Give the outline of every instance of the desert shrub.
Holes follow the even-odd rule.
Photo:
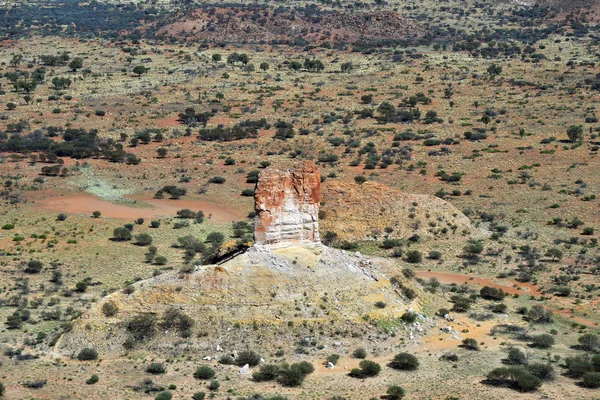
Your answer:
[[[260,362],[261,356],[253,351],[249,350],[244,351],[240,352],[235,360],[235,364],[239,366],[243,366],[247,364],[250,366],[255,366],[259,364]]]
[[[113,230],[113,239],[116,241],[126,241],[131,240],[132,236],[131,231],[128,229],[124,227],[118,227]]]
[[[195,400],[204,400],[205,398],[205,392],[196,392],[192,395],[192,399]]]
[[[161,327],[166,330],[174,329],[178,331],[181,336],[186,337],[190,335],[195,322],[192,318],[186,315],[181,311],[175,307],[171,307],[166,310],[163,316],[163,320],[161,324]]]
[[[27,264],[27,265],[24,271],[25,273],[29,273],[33,274],[34,273],[38,273],[42,270],[43,266],[42,262],[38,260],[30,260]]]
[[[264,364],[260,366],[259,371],[254,372],[252,375],[253,380],[257,382],[268,381],[275,380],[279,375],[280,368],[276,365],[272,364]]]
[[[135,316],[128,321],[126,326],[127,330],[132,336],[134,340],[140,341],[147,338],[154,336],[156,332],[156,317],[151,314],[141,315]]]
[[[517,348],[511,348],[508,352],[507,358],[505,360],[506,363],[512,365],[525,365],[527,364],[527,360],[526,356],[524,352]]]
[[[141,246],[148,246],[153,243],[153,239],[151,235],[147,233],[143,233],[136,235],[136,243],[134,244]]]
[[[155,256],[153,260],[154,264],[159,265],[163,265],[167,264],[168,259],[164,256]]]
[[[388,399],[393,400],[398,400],[402,399],[405,395],[405,391],[402,387],[395,385],[389,386],[386,392],[387,396]]]
[[[410,300],[412,300],[416,298],[417,297],[417,293],[414,289],[404,286],[401,289],[403,295],[409,299]]]
[[[89,348],[84,348],[78,353],[77,358],[78,360],[83,361],[96,360],[98,357],[98,353],[95,349]]]
[[[146,372],[153,374],[162,374],[166,372],[166,370],[163,364],[159,363],[153,362],[146,368]]]
[[[582,379],[582,384],[584,387],[591,388],[600,388],[600,372],[587,372],[583,374]]]
[[[209,390],[214,391],[218,390],[220,388],[220,384],[218,380],[216,379],[212,379],[214,380],[211,380],[208,386],[207,386]]]
[[[153,228],[159,228],[161,224],[162,223],[158,220],[152,220],[150,224],[150,227]]]
[[[600,347],[600,338],[598,335],[589,333],[583,335],[578,338],[578,341],[580,345],[584,350],[589,351],[594,351],[598,348]]]
[[[234,360],[233,357],[227,354],[220,357],[219,362],[220,364],[229,365],[230,365],[234,364]]]
[[[411,268],[410,268],[407,267],[402,270],[402,274],[403,274],[405,278],[410,279],[414,278],[416,276],[414,270]]]
[[[428,257],[429,259],[436,260],[441,260],[442,258],[442,253],[439,251],[430,251]]]
[[[537,335],[532,337],[532,341],[531,346],[543,349],[547,349],[551,347],[555,344],[555,340],[553,336],[549,334],[540,334],[542,335]]]
[[[368,377],[373,377],[378,375],[381,370],[381,366],[377,363],[373,361],[368,360],[364,360],[359,363],[359,365],[362,371],[363,376]]]
[[[360,379],[364,378],[377,376],[381,370],[381,366],[377,363],[373,361],[367,360],[362,360],[359,364],[359,368],[355,368],[350,371],[349,376],[356,378],[360,378]]]
[[[223,234],[219,232],[212,232],[207,235],[206,241],[211,243],[214,244],[218,244],[223,242],[224,238],[225,238]]]
[[[400,317],[402,321],[403,321],[410,324],[414,323],[417,319],[417,313],[411,312],[413,311],[409,311],[405,313]]]
[[[410,263],[418,263],[422,262],[422,254],[420,251],[416,250],[410,250],[406,252],[406,261]]]
[[[90,378],[86,380],[86,384],[90,385],[93,384],[97,383],[99,380],[99,379],[98,375],[94,374],[90,377]]]
[[[480,296],[485,299],[490,300],[503,300],[505,296],[505,294],[502,289],[495,288],[487,286],[484,286],[480,291]]]
[[[169,391],[167,390],[163,390],[165,391],[161,391],[155,398],[155,400],[170,400],[173,398],[173,394]]]
[[[467,338],[462,341],[462,346],[467,349],[477,351],[479,350],[479,345],[477,341],[475,339],[471,338]]]
[[[573,357],[567,357],[565,360],[565,365],[567,369],[567,375],[574,378],[580,378],[586,373],[590,372],[594,372],[594,364],[585,356],[575,356]]]
[[[355,349],[351,356],[355,357],[353,358],[364,359],[367,357],[367,353],[365,349],[361,347]]]
[[[535,305],[527,312],[527,319],[534,323],[552,323],[552,311],[546,309],[540,305]]]
[[[221,184],[225,183],[226,179],[226,178],[219,176],[215,176],[209,179],[209,183]]]
[[[535,391],[541,386],[542,381],[530,373],[522,367],[503,367],[492,370],[487,376],[488,382],[497,385],[508,385],[517,390],[524,392]]]
[[[206,366],[201,366],[197,368],[193,375],[196,379],[207,380],[212,378],[215,376],[215,372],[211,367],[204,365]]]
[[[340,357],[340,355],[338,354],[330,354],[326,359],[327,362],[330,362],[335,365],[339,361]]]
[[[414,370],[418,369],[419,365],[419,361],[414,355],[407,353],[399,353],[394,356],[393,360],[389,363],[389,367],[399,370]]]
[[[3,383],[1,381],[0,384],[0,396],[3,396],[5,391],[5,387]]]
[[[554,368],[549,364],[538,363],[534,363],[527,366],[527,370],[533,375],[543,380],[550,380],[554,378]]]
[[[388,305],[384,302],[382,301],[378,301],[374,303],[375,307],[382,309],[386,307]]]
[[[105,316],[110,317],[116,315],[118,311],[118,307],[114,301],[110,300],[105,302],[102,306],[102,311]]]
[[[300,362],[289,365],[285,364],[281,366],[279,373],[279,381],[282,385],[286,386],[293,387],[301,385],[303,381],[306,376],[314,371],[314,367],[310,363],[306,362]]]

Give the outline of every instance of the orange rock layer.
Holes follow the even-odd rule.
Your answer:
[[[294,170],[281,171],[270,168],[265,169],[260,175],[255,192],[255,209],[256,213],[255,226],[255,242],[259,244],[296,243],[320,243],[318,224],[318,220],[320,196],[320,175],[317,167],[312,161],[305,161]]]

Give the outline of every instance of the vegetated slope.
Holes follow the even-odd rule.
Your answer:
[[[135,347],[176,352],[178,337],[177,324],[165,322],[165,311],[174,309],[195,320],[195,325],[188,333],[185,346],[187,350],[214,350],[217,344],[230,350],[248,347],[266,347],[286,344],[292,326],[301,331],[318,328],[324,331],[340,331],[364,334],[374,328],[362,316],[369,315],[371,320],[396,320],[410,307],[419,308],[393,287],[385,276],[400,275],[400,266],[384,259],[371,260],[361,255],[325,247],[280,247],[273,250],[262,246],[255,246],[243,254],[221,265],[201,266],[201,270],[190,274],[168,273],[134,284],[134,290],[116,292],[104,298],[80,318],[74,321],[69,332],[65,333],[56,346],[56,350],[64,354],[70,354],[86,346],[96,348],[102,355],[122,353],[127,339]],[[139,332],[126,327],[133,318],[143,315],[155,318],[154,335],[147,326]],[[419,290],[419,301],[428,297],[417,286],[407,280],[401,284]],[[108,316],[102,311],[107,303],[114,304],[117,313]],[[377,300],[396,306],[383,309],[373,306]]]
[[[392,11],[360,12],[354,13],[335,11],[325,11],[308,7],[304,9],[286,10],[259,8],[221,8],[197,9],[164,23],[158,32],[159,36],[185,37],[189,40],[200,40],[214,42],[296,41],[300,40],[312,43],[338,41],[353,42],[361,40],[403,40],[421,37],[423,32],[421,28]]]
[[[322,202],[321,209],[326,216],[320,222],[321,235],[328,231],[336,232],[338,239],[351,241],[371,239],[384,236],[385,229],[390,226],[394,230],[390,237],[407,238],[416,234],[422,237],[450,237],[454,235],[472,235],[479,236],[485,233],[473,226],[468,218],[451,204],[434,196],[403,193],[396,189],[374,182],[367,182],[361,185],[347,183],[326,181],[322,188]]]

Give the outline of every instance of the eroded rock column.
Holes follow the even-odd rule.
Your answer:
[[[320,243],[318,227],[318,220],[320,196],[320,175],[317,167],[312,161],[305,161],[294,170],[282,171],[270,168],[265,169],[260,175],[255,191],[255,209],[256,213],[255,226],[255,240],[257,244],[297,243]]]

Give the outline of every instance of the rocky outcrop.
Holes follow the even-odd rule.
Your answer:
[[[292,171],[288,170],[284,171],[268,168],[261,173],[255,191],[255,209],[256,213],[255,226],[255,242],[259,244],[275,244],[284,242],[295,243],[320,243],[318,224],[318,220],[320,196],[320,175],[317,167],[312,161],[304,161],[299,167]]]

